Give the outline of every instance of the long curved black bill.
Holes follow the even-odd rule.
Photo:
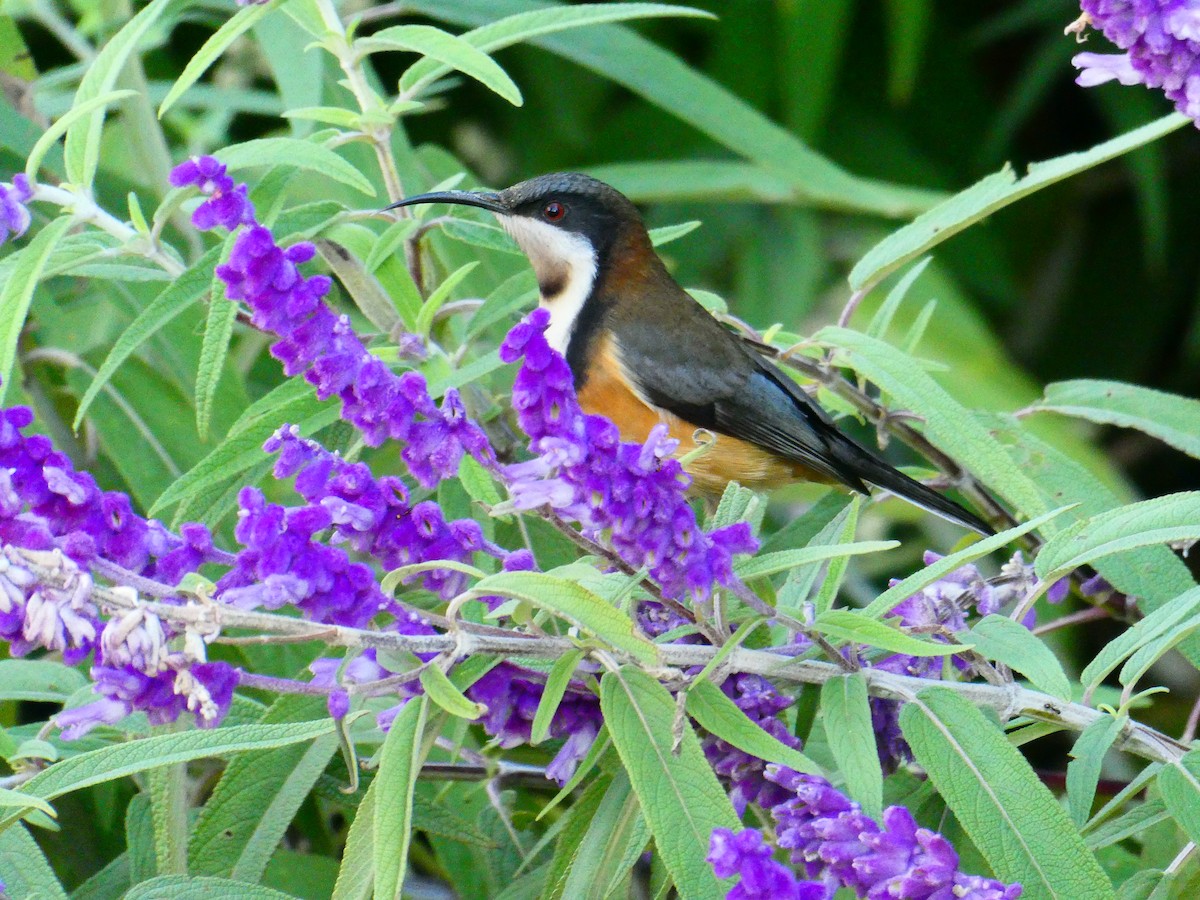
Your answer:
[[[478,207],[496,213],[506,214],[510,212],[501,200],[499,194],[488,192],[454,191],[437,191],[405,198],[385,208],[385,211],[407,206],[419,204],[440,203]]]

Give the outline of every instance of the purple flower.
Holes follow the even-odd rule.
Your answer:
[[[1177,110],[1200,123],[1200,7],[1192,0],[1082,0],[1083,23],[1098,29],[1124,53],[1116,54],[1080,53],[1072,61],[1081,71],[1076,83],[1086,87],[1115,79],[1126,85],[1140,83],[1150,88],[1161,89],[1174,103]]]
[[[467,417],[457,393],[448,390],[440,410],[435,404],[421,375],[413,371],[398,376],[367,349],[351,328],[349,317],[336,315],[321,299],[329,292],[330,280],[324,276],[304,277],[296,267],[312,258],[314,246],[303,242],[283,250],[266,227],[255,224],[239,233],[226,264],[217,267],[216,275],[225,282],[228,297],[245,301],[250,306],[254,325],[280,335],[270,352],[283,363],[287,375],[303,374],[322,399],[337,395],[343,403],[343,417],[361,430],[368,445],[377,446],[387,439],[409,442],[402,454],[414,476],[424,487],[432,487],[445,478],[455,475],[464,453],[470,453],[486,465],[493,466],[492,450],[483,431]]]
[[[998,577],[990,580],[983,577],[975,566],[967,565],[957,569],[898,604],[888,615],[899,619],[901,626],[929,634],[935,642],[950,642],[948,635],[966,630],[968,616],[975,612],[982,616],[992,614],[1025,596],[1038,582],[1032,568],[1018,551],[1001,569]],[[886,768],[892,768],[897,761],[912,757],[898,726],[899,702],[873,697],[870,702],[880,758]],[[941,678],[943,658],[910,656],[895,654],[874,662],[873,667],[900,674],[933,679]],[[926,551],[922,560],[927,567],[943,557],[932,551]],[[1049,589],[1061,600],[1067,584],[1058,582]],[[957,657],[951,657],[958,669],[967,669],[967,664]],[[1032,627],[1031,617],[1025,624]],[[889,585],[898,583],[894,578]]]
[[[668,438],[665,424],[654,428],[644,444],[621,442],[615,425],[603,417],[583,414],[574,392],[572,375],[563,357],[551,348],[544,335],[550,316],[539,308],[511,330],[500,350],[505,362],[523,361],[515,379],[511,404],[537,458],[505,468],[511,499],[519,510],[549,505],[561,515],[580,523],[588,533],[609,532],[613,549],[635,568],[646,565],[668,596],[708,597],[714,585],[735,586],[731,560],[736,553],[753,553],[758,546],[747,524],[741,523],[708,533],[701,529],[685,494],[691,480],[672,456],[676,443]]]
[[[5,243],[9,237],[21,237],[31,225],[31,215],[26,205],[33,194],[27,178],[24,174],[18,174],[13,177],[11,184],[0,183],[0,244]]]
[[[284,605],[296,606],[310,620],[361,628],[387,604],[369,566],[351,561],[343,550],[323,544],[317,537],[333,525],[331,512],[317,503],[289,509],[266,501],[259,489],[246,487],[239,494],[239,522],[234,534],[244,547],[231,570],[218,581],[217,598],[238,607],[277,609]]]
[[[791,799],[772,808],[779,847],[791,850],[793,863],[804,866],[809,878],[821,878],[828,886],[840,885],[854,890],[858,896],[879,900],[901,897],[916,900],[1014,900],[1021,895],[1021,887],[958,872],[958,856],[944,836],[918,826],[909,811],[902,807],[888,807],[879,823],[864,814],[860,808],[823,779],[770,765],[765,776],[793,795]]]
[[[469,563],[476,551],[504,559],[508,554],[501,548],[485,540],[479,523],[472,519],[447,521],[437,504],[429,500],[412,506],[402,480],[392,477],[375,478],[366,465],[346,461],[312,441],[301,439],[293,426],[284,426],[265,444],[266,451],[280,453],[274,472],[279,479],[296,475],[295,488],[310,505],[325,511],[336,541],[347,543],[353,550],[373,557],[386,569],[439,560]],[[449,600],[466,587],[466,575],[451,569],[434,570],[418,576],[426,588]]]
[[[240,224],[248,224],[254,222],[254,207],[247,198],[248,188],[243,184],[235,186],[232,178],[226,174],[226,167],[212,156],[196,156],[175,167],[169,175],[170,183],[176,187],[195,187],[210,199],[201,203],[192,215],[192,223],[198,230],[209,230],[220,225],[233,232]]]
[[[528,743],[531,737],[532,725],[545,684],[535,680],[523,670],[507,662],[502,662],[490,670],[464,692],[469,698],[488,707],[479,720],[486,731],[497,739],[499,746],[506,748]],[[580,685],[564,695],[551,721],[549,737],[553,739],[566,738],[565,742],[547,768],[546,776],[562,784],[572,776],[579,763],[586,755],[599,731],[602,720],[598,698]]]
[[[765,844],[761,833],[757,829],[748,828],[736,833],[726,828],[715,828],[710,839],[710,851],[705,860],[711,863],[718,878],[740,877],[740,882],[726,894],[727,900],[828,900],[833,893],[819,882],[799,882],[790,870],[772,859],[772,849]]]

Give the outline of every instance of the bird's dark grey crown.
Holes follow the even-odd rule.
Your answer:
[[[609,185],[590,176],[580,173],[552,173],[523,181],[500,192],[500,196],[505,205],[515,212],[524,212],[525,208],[552,200],[558,200],[562,202],[582,201],[586,204],[619,216],[638,215],[636,208],[628,198]]]

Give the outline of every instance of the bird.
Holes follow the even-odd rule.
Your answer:
[[[868,496],[872,484],[949,521],[988,536],[995,533],[985,521],[957,503],[902,473],[839,429],[830,414],[770,360],[720,322],[678,284],[656,252],[641,215],[634,203],[610,185],[582,173],[555,173],[535,177],[499,191],[443,190],[406,197],[386,209],[441,202],[489,210],[528,258],[538,282],[539,304],[550,312],[546,340],[568,361],[581,409],[612,419],[624,441],[644,442],[657,424],[665,423],[699,495],[718,498],[731,480],[751,489],[769,489],[799,480],[838,485]]]

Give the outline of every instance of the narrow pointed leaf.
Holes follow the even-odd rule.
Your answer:
[[[1045,398],[1034,408],[1085,419],[1096,423],[1136,429],[1153,436],[1191,456],[1200,458],[1200,400],[1119,382],[1090,380],[1075,380],[1048,384],[1045,390]]]
[[[686,900],[720,900],[728,889],[728,882],[719,881],[705,860],[713,828],[739,828],[733,808],[707,762],[696,735],[684,724],[677,753],[674,749],[673,725],[676,704],[663,686],[638,669],[627,666],[615,672],[606,672],[601,681],[601,705],[605,720],[655,840],[655,844],[681,894]]]
[[[1187,124],[1191,120],[1179,114],[1171,114],[1082,152],[1073,153],[1030,165],[1026,174],[1019,178],[1010,166],[987,177],[919,216],[913,222],[890,235],[870,250],[850,272],[850,287],[857,291],[876,283],[891,272],[988,215],[1045,187],[1101,164],[1155,140]]]
[[[542,573],[513,571],[499,573],[485,578],[476,585],[472,592],[479,596],[498,595],[529,602],[561,615],[581,628],[640,660],[650,663],[656,659],[656,651],[653,644],[634,632],[633,622],[627,614],[615,608],[598,595],[571,581]]]
[[[1066,783],[1070,816],[1076,827],[1082,829],[1089,818],[1105,755],[1111,747],[1128,721],[1124,716],[1104,716],[1090,724],[1076,739],[1067,768]]]
[[[399,900],[403,886],[412,832],[413,791],[423,757],[423,739],[429,702],[424,696],[411,699],[396,717],[381,749],[379,770],[376,777],[377,793],[373,819],[373,838],[375,879],[374,894],[376,900]]]
[[[868,815],[878,819],[883,807],[883,774],[878,752],[865,679],[858,673],[834,677],[821,686],[821,714],[824,720],[826,736],[832,753],[845,780],[847,795],[860,803]]]
[[[1039,689],[1064,700],[1071,700],[1070,683],[1060,663],[1051,650],[1026,627],[1004,616],[994,614],[985,617],[968,632],[962,634],[961,639],[975,645],[975,650],[988,659],[999,662],[1020,673]]]
[[[1172,494],[1128,505],[1094,516],[1077,527],[1054,536],[1044,545],[1035,562],[1035,569],[1040,578],[1050,581],[1086,563],[1131,549],[1170,542],[1200,538],[1200,490]]]
[[[930,688],[902,707],[900,718],[901,729],[917,759],[976,846],[1002,881],[1022,883],[1025,897],[1061,900],[1109,900],[1115,895],[1106,875],[1082,840],[1062,806],[1000,730],[973,705],[946,688]]]
[[[0,404],[4,399],[9,385],[12,381],[19,340],[35,290],[51,254],[74,220],[63,216],[41,229],[29,244],[20,251],[12,268],[0,289]]]
[[[687,712],[704,729],[719,738],[759,759],[783,765],[804,773],[822,775],[821,767],[799,751],[784,744],[755,723],[718,687],[706,679],[694,682],[687,692]]]

